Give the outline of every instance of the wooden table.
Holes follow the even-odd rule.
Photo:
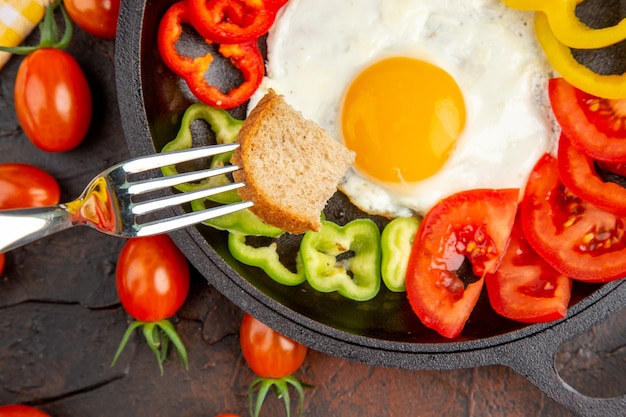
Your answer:
[[[114,368],[110,361],[130,320],[120,305],[113,285],[116,260],[124,241],[84,228],[63,232],[7,254],[7,265],[0,279],[0,403],[26,403],[38,406],[55,417],[111,417],[115,416],[212,417],[221,412],[232,412],[247,416],[247,388],[253,377],[239,351],[238,330],[243,312],[206,283],[203,277],[194,271],[189,299],[174,320],[189,353],[190,367],[187,371],[174,359],[166,363],[163,377],[140,333],[134,336]],[[297,376],[312,387],[306,390],[304,416],[437,416],[565,417],[573,415],[516,373],[502,366],[447,371],[414,371],[371,367],[311,351]],[[0,162],[22,162],[34,164],[50,172],[60,182],[63,201],[76,198],[90,179],[101,170],[128,157],[118,109],[114,75],[114,41],[99,40],[77,29],[69,51],[76,57],[88,77],[94,98],[94,118],[86,141],[75,151],[57,154],[41,152],[26,139],[16,120],[12,99],[14,79],[21,57],[14,57],[0,73]],[[589,332],[564,345],[556,363],[564,378],[577,389],[594,396],[612,396],[626,392],[626,315],[624,310]],[[267,416],[285,415],[282,404],[271,394],[261,414]]]

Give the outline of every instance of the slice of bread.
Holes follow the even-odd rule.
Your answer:
[[[293,234],[299,234],[311,230],[318,231],[321,226],[320,215],[327,202],[337,189],[337,184],[354,161],[355,154],[333,138],[315,122],[306,119],[273,90],[269,90],[254,108],[244,122],[238,137],[241,146],[234,152],[231,162],[243,168],[234,173],[235,180],[243,182],[247,185],[238,190],[241,197],[254,203],[251,210],[265,222]]]

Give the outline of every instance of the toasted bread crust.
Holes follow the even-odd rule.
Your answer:
[[[265,222],[293,234],[299,234],[311,230],[317,231],[321,228],[320,215],[327,202],[336,190],[337,184],[354,160],[354,153],[335,140],[315,122],[306,119],[285,101],[283,97],[270,90],[250,113],[239,132],[238,139],[241,145],[235,152],[231,160],[243,169],[234,173],[235,180],[247,183],[238,192],[242,198],[253,202],[252,211]]]

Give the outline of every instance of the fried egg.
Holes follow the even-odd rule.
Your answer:
[[[356,206],[369,213],[401,218],[425,213],[442,198],[463,190],[482,188],[518,188],[523,186],[531,169],[542,154],[554,148],[557,136],[545,96],[545,86],[551,70],[535,39],[529,15],[506,7],[498,0],[469,0],[461,2],[449,0],[290,0],[282,10],[268,37],[267,76],[251,101],[250,110],[269,88],[283,95],[290,104],[328,131],[334,138],[356,152],[356,162],[338,186]]]

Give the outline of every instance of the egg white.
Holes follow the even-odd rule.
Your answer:
[[[343,94],[353,78],[366,67],[385,57],[406,56],[425,60],[447,71],[456,81],[464,96],[467,114],[465,127],[450,157],[439,172],[424,180],[412,183],[382,183],[352,169],[346,175],[339,186],[357,206],[370,213],[396,217],[424,213],[441,199],[459,191],[478,188],[521,188],[536,161],[544,152],[552,150],[557,138],[545,95],[545,86],[551,70],[535,40],[528,14],[509,9],[498,0],[449,1],[415,0],[290,0],[282,10],[268,37],[267,76],[251,101],[250,110],[270,87],[285,96],[286,100],[308,118],[314,120],[338,140],[342,139],[339,119]]]

